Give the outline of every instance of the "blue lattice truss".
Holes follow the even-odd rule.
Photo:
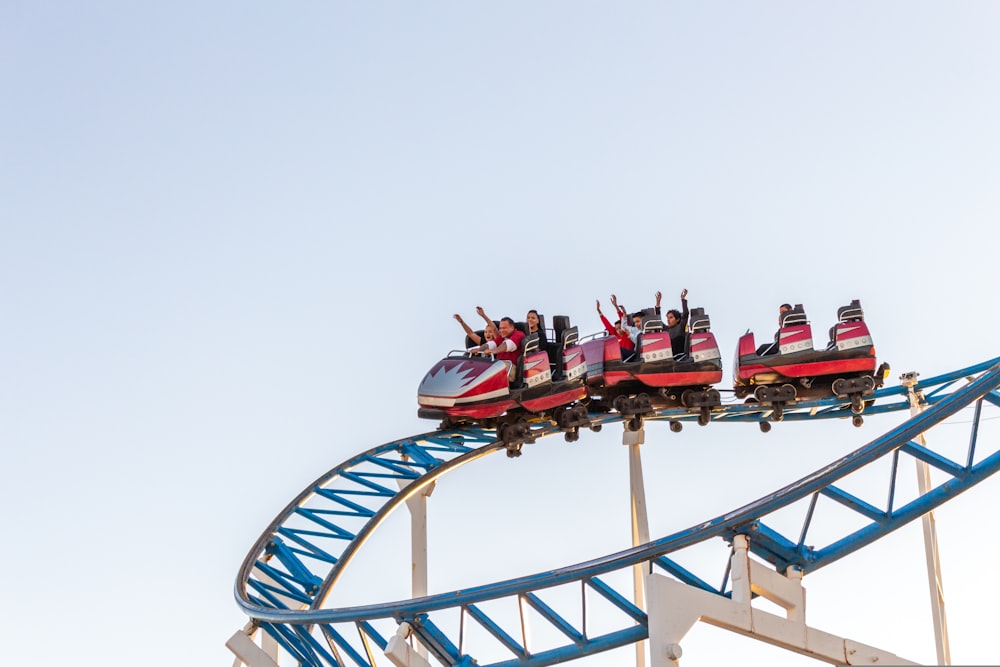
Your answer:
[[[388,443],[355,456],[311,484],[279,514],[251,550],[236,579],[237,604],[297,662],[318,667],[384,665],[387,641],[399,623],[408,622],[424,646],[444,665],[489,665],[493,667],[531,667],[549,665],[631,644],[647,637],[646,615],[624,595],[633,565],[654,568],[692,586],[723,596],[730,596],[728,558],[722,559],[721,585],[710,584],[682,564],[683,549],[717,538],[730,543],[735,534],[748,535],[750,551],[782,572],[791,566],[810,573],[872,543],[975,485],[1000,470],[1000,442],[984,448],[978,439],[984,409],[1000,407],[1000,359],[922,381],[912,387],[924,411],[866,445],[814,473],[755,502],[691,528],[635,548],[562,569],[428,597],[360,607],[325,609],[322,603],[360,547],[391,511],[446,473],[502,449],[491,430],[473,428],[439,431]],[[970,440],[962,460],[952,460],[921,445],[918,438],[928,428],[971,406]],[[819,502],[834,502],[856,516],[860,527],[818,547],[809,543]],[[901,459],[915,459],[930,465],[945,481],[904,502],[897,500],[897,482]],[[877,503],[845,491],[843,479],[880,459],[889,461],[885,501]],[[785,410],[785,420],[849,418],[849,406],[833,398],[800,403]],[[880,388],[866,415],[911,409],[908,387]],[[731,405],[713,412],[712,421],[766,421],[768,410],[748,405]],[[774,513],[797,503],[806,505],[803,521],[792,531],[768,523]],[[530,648],[523,632],[527,616],[548,631],[548,645]],[[647,420],[693,421],[698,416],[683,410],[661,410]],[[515,623],[486,609],[506,601],[518,610]],[[465,646],[472,627],[493,643],[479,655],[480,646]],[[619,620],[595,632],[587,624],[594,613]],[[534,424],[535,438],[560,433],[553,425]],[[617,414],[594,415],[594,424],[621,421]]]

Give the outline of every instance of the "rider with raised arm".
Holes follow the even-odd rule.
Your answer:
[[[602,311],[600,301],[597,299],[596,304],[597,311],[602,322],[607,332],[618,339],[619,347],[622,360],[625,360],[634,353],[635,345],[628,333],[622,326],[622,319],[620,312],[613,327],[610,322],[604,315]]]
[[[499,335],[495,324],[491,321],[486,325],[482,335],[472,329],[459,314],[454,314],[453,316],[463,328],[469,340],[475,344],[470,350],[487,344],[495,340]]]

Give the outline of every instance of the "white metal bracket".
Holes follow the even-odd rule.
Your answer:
[[[918,664],[882,650],[809,627],[805,623],[805,592],[800,571],[792,570],[786,576],[772,570],[748,557],[747,537],[739,534],[734,540],[734,552],[732,558],[732,599],[691,586],[659,574],[649,574],[646,579],[647,605],[651,667],[677,667],[682,653],[680,642],[696,622],[700,621],[807,656],[835,665],[913,665]],[[752,607],[750,594],[756,594],[782,607],[786,613],[786,618]]]

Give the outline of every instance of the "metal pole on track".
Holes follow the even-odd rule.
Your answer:
[[[623,444],[629,448],[630,506],[632,541],[632,547],[648,543],[650,539],[640,448],[644,441],[644,427],[636,431],[623,431]],[[634,604],[641,609],[645,609],[644,599],[646,563],[637,563],[633,568]],[[645,641],[635,642],[636,667],[645,667]]]
[[[921,518],[923,533],[927,571],[938,665],[951,665],[950,652],[940,559],[937,542],[936,525],[933,511],[929,511]],[[920,400],[922,396],[915,389],[919,373],[909,372],[900,377],[901,384],[907,388],[911,418],[918,415],[924,410]],[[918,491],[921,497],[931,489],[930,468],[928,462],[916,460]],[[920,445],[926,448],[926,442],[923,432],[917,438]]]
[[[412,598],[418,598],[428,596],[427,501],[436,486],[432,482],[426,489],[406,500],[406,504],[411,516],[411,584]],[[425,646],[417,640],[415,649],[417,654],[426,661],[428,652]],[[401,490],[410,484],[411,480],[398,479],[398,484]]]

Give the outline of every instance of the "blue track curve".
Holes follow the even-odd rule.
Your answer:
[[[681,564],[684,549],[717,537],[730,542],[734,534],[748,534],[750,550],[782,571],[789,566],[812,572],[890,533],[1000,470],[1000,442],[984,448],[978,438],[983,408],[1000,408],[1000,358],[917,383],[924,411],[862,447],[806,477],[741,508],[641,546],[557,570],[418,599],[338,609],[324,608],[324,602],[363,543],[395,508],[445,474],[502,449],[491,430],[468,428],[434,432],[381,445],[344,462],[311,484],[280,513],[252,547],[237,576],[235,592],[238,605],[300,663],[321,667],[339,665],[373,666],[389,663],[381,653],[398,623],[406,620],[438,660],[448,665],[486,664],[501,667],[550,665],[632,643],[647,637],[645,613],[629,601],[630,579],[621,575],[644,561],[683,582],[720,595],[728,595],[728,571],[723,567],[721,586],[713,586]],[[915,437],[969,405],[974,408],[968,451],[963,461],[953,461],[918,444]],[[835,502],[855,513],[861,526],[821,546],[807,545],[817,502]],[[901,457],[920,459],[948,478],[925,494],[901,500],[895,490]],[[884,458],[889,461],[888,492],[879,505],[844,491],[842,480],[858,470]],[[847,406],[833,398],[786,407],[785,420],[844,418],[851,414]],[[866,414],[910,410],[907,387],[880,388]],[[730,405],[713,412],[713,421],[761,421],[769,418],[768,410],[748,405]],[[796,504],[807,504],[802,524],[789,536],[766,521],[775,512]],[[526,614],[549,632],[546,646],[530,646],[522,631]],[[646,420],[693,421],[698,415],[684,410],[660,410]],[[618,619],[597,632],[588,627],[588,614]],[[466,638],[473,623],[489,645],[466,646]],[[553,425],[537,424],[531,429],[534,438],[561,433]],[[594,424],[621,421],[618,414],[591,415]],[[504,604],[517,610],[514,624],[500,609]]]

